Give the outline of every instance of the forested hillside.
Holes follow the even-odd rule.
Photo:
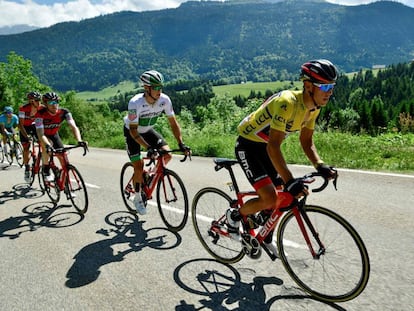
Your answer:
[[[296,79],[299,64],[311,58],[326,58],[332,60],[342,72],[356,71],[377,64],[387,65],[407,62],[414,58],[414,9],[392,1],[381,1],[369,5],[353,6],[341,6],[319,1],[288,0],[275,3],[259,1],[211,2],[186,2],[176,9],[142,12],[123,12],[75,22],[68,22],[30,32],[14,35],[0,36],[0,61],[4,61],[11,50],[32,62],[34,72],[43,83],[58,91],[77,90],[97,90],[124,80],[136,81],[139,73],[150,68],[156,68],[164,73],[168,81],[205,79],[217,83],[228,83],[244,81],[270,81]]]

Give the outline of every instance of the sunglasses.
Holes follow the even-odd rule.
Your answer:
[[[151,86],[152,89],[156,91],[158,91],[162,90],[163,86]]]
[[[330,91],[334,88],[335,84],[336,83],[326,84],[313,83],[314,86],[318,87],[321,91],[325,92],[329,92]]]
[[[51,101],[47,103],[50,105],[56,105],[60,104],[56,101]]]

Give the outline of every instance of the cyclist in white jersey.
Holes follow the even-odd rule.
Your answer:
[[[187,154],[191,154],[191,149],[184,144],[182,138],[180,125],[176,119],[171,100],[167,95],[162,93],[164,79],[161,73],[154,70],[150,70],[143,73],[140,78],[144,88],[144,93],[137,94],[128,102],[128,114],[124,118],[124,134],[126,141],[128,155],[134,168],[134,181],[136,194],[134,198],[134,203],[138,213],[142,215],[146,213],[146,209],[141,196],[141,185],[143,182],[143,162],[141,154],[141,147],[147,150],[149,156],[154,155],[154,149],[161,149],[170,150],[169,146],[160,133],[159,133],[152,127],[156,124],[158,117],[165,112],[174,136],[181,150]],[[166,153],[166,164],[171,159],[171,155]]]

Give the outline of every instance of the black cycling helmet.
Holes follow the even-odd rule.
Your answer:
[[[153,70],[151,70],[144,72],[140,77],[140,81],[141,81],[143,85],[153,87],[162,87],[164,82],[164,79],[162,74],[157,71]]]
[[[46,103],[50,101],[54,101],[58,102],[60,99],[58,95],[56,93],[52,92],[47,92],[47,93],[43,95],[42,100],[45,104]]]
[[[301,67],[301,71],[300,78],[303,81],[307,80],[315,83],[328,84],[333,83],[337,80],[338,76],[338,72],[335,66],[328,60],[322,59],[317,60],[312,60],[303,64]]]
[[[29,92],[27,95],[27,99],[31,99],[40,100],[42,96],[39,92],[35,91],[31,91],[33,92]]]

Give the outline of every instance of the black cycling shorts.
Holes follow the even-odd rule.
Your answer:
[[[29,126],[24,126],[24,127],[26,131],[27,135],[29,135],[33,137],[37,138],[37,134],[36,129],[34,124],[33,124]],[[26,144],[30,143],[29,139],[24,136],[23,136],[21,132],[19,132],[20,140],[20,141],[22,144]]]
[[[134,138],[132,138],[128,129],[124,126],[124,134],[126,142],[126,147],[128,155],[132,163],[133,162],[142,159],[141,152],[141,146],[136,142]],[[152,148],[157,149],[167,145],[167,143],[162,136],[162,135],[153,129],[151,129],[144,133],[139,133],[143,138]]]
[[[279,176],[270,159],[266,149],[268,144],[264,143],[254,142],[239,136],[237,140],[235,149],[236,157],[240,165],[251,185],[257,190],[267,184],[272,183],[276,186],[283,183]]]

